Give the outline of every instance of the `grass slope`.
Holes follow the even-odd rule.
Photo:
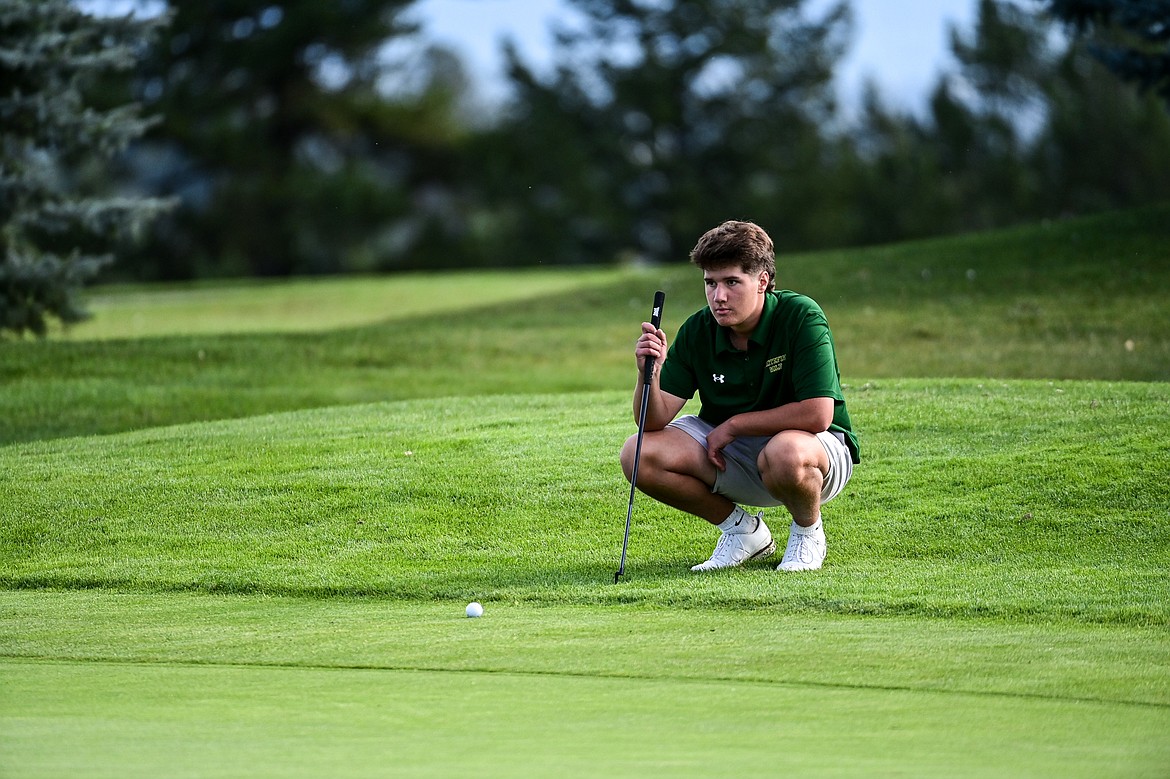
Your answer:
[[[498,274],[396,277],[355,285],[352,280],[246,286],[249,307],[231,293],[218,309],[209,303],[206,288],[166,292],[167,306],[144,303],[141,292],[103,293],[101,317],[151,321],[140,326],[157,337],[109,341],[99,321],[96,341],[0,344],[0,443],[99,433],[351,403],[467,395],[604,391],[632,383],[630,348],[656,287],[668,291],[664,327],[671,334],[704,300],[694,269],[682,263],[648,271],[586,271],[569,290],[572,272],[517,272],[503,291]],[[780,284],[812,295],[823,305],[834,327],[844,380],[927,376],[1170,381],[1170,209],[1169,205],[1053,225],[853,251],[780,256]],[[256,308],[272,332],[237,333],[256,328],[248,310]],[[314,320],[325,329],[310,332],[286,332]],[[165,335],[172,326],[208,332]],[[375,323],[335,329],[345,319]],[[305,307],[306,289],[314,289],[315,306]]]
[[[442,311],[448,318],[472,309],[503,303],[513,304],[619,281],[626,275],[616,268],[589,269],[450,271],[435,273],[415,272],[373,277],[298,278],[278,281],[250,279],[172,284],[98,286],[84,296],[93,318],[53,333],[55,339],[78,341],[139,339],[179,335],[270,333],[303,333],[350,328],[405,320]],[[436,297],[435,286],[442,286],[442,297]]]
[[[814,577],[761,576],[759,566],[712,576],[690,577],[686,567],[706,556],[714,536],[702,524],[643,499],[631,542],[632,580],[620,587],[604,586],[614,565],[626,495],[615,452],[630,428],[625,393],[469,398],[348,407],[14,446],[0,450],[0,471],[21,476],[7,485],[0,541],[0,584],[8,588],[114,587],[145,592],[191,591],[310,595],[373,595],[417,599],[529,601],[542,604],[623,603],[774,608],[785,611],[980,616],[1170,625],[1165,567],[1170,554],[1166,384],[932,382],[921,380],[872,386],[849,397],[861,427],[865,461],[841,502],[826,509],[832,545],[826,571]]]

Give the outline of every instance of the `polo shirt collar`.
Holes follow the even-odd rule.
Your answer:
[[[778,295],[774,292],[766,292],[763,310],[758,324],[749,338],[749,345],[753,343],[760,346],[765,345],[765,334],[771,331],[771,323],[775,316],[775,312],[779,302]],[[726,327],[717,326],[715,346],[717,353],[736,351],[730,340],[730,329]]]

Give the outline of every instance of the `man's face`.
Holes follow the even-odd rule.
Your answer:
[[[719,325],[738,330],[750,330],[754,328],[763,310],[764,302],[764,292],[768,285],[768,273],[749,274],[734,265],[723,268],[706,270],[704,274],[707,301],[710,309]]]

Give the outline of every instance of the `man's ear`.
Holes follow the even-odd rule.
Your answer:
[[[759,277],[759,287],[758,291],[761,295],[766,292],[770,281],[769,275],[767,271],[762,271]]]

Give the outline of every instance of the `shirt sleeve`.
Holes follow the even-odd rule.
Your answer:
[[[684,345],[679,346],[685,339],[686,324],[684,324],[669,347],[666,358],[660,370],[659,379],[660,389],[672,395],[689,400],[694,397],[697,390],[697,383],[693,366],[690,360],[691,350]]]
[[[817,397],[830,397],[837,401],[843,401],[833,339],[827,320],[822,312],[814,309],[807,312],[795,341],[792,378],[795,399],[799,401]]]

